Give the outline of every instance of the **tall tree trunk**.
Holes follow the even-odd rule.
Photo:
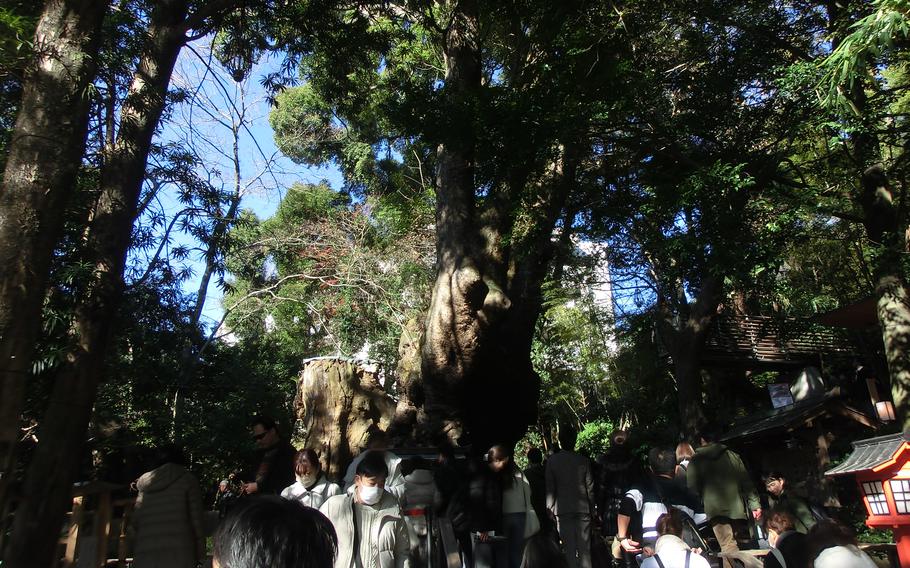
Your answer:
[[[693,436],[704,423],[706,419],[702,400],[703,388],[701,373],[701,355],[711,323],[716,315],[722,292],[722,278],[714,276],[706,276],[693,305],[678,306],[677,312],[680,322],[674,326],[674,314],[668,308],[666,298],[660,298],[658,308],[658,330],[661,340],[671,355],[678,394],[678,400],[681,431],[688,436]],[[678,301],[686,302],[684,294]]]
[[[110,341],[111,329],[122,295],[122,276],[151,141],[165,104],[165,96],[176,59],[185,41],[186,0],[162,0],[155,5],[149,26],[147,44],[122,107],[120,132],[102,173],[101,196],[89,235],[87,249],[94,267],[92,282],[77,307],[75,321],[76,343],[55,383],[48,408],[40,427],[40,442],[29,468],[23,490],[23,500],[16,514],[4,565],[14,567],[50,566],[54,556],[60,527],[67,509],[99,383],[103,375],[105,357]]]
[[[874,248],[874,254],[871,262],[876,283],[877,313],[883,339],[890,378],[892,395],[897,415],[904,431],[910,428],[910,296],[907,289],[906,276],[902,269],[902,254],[906,253],[906,228],[900,226],[893,194],[883,166],[875,165],[865,170],[862,177],[859,201],[864,213],[864,223],[867,234]]]
[[[108,2],[101,0],[51,0],[46,2],[37,27],[34,42],[35,55],[25,79],[19,112],[10,144],[0,192],[0,264],[3,268],[0,278],[0,511],[6,499],[7,488],[12,478],[19,423],[33,350],[41,325],[41,309],[47,285],[52,254],[62,231],[65,199],[74,188],[84,148],[89,114],[88,86],[95,74],[100,31]]]
[[[457,437],[461,430],[461,408],[464,391],[463,378],[475,371],[485,328],[482,318],[489,289],[484,280],[478,256],[478,243],[475,214],[474,161],[475,148],[474,107],[481,84],[478,9],[477,0],[468,0],[457,3],[444,39],[444,55],[446,67],[446,95],[454,125],[438,148],[436,228],[437,275],[433,288],[422,348],[422,374],[425,386],[425,409],[429,418],[448,431],[451,437]]]

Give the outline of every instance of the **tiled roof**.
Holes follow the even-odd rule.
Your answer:
[[[904,432],[853,442],[854,450],[845,461],[825,473],[826,476],[834,476],[867,471],[891,459],[904,443],[906,440]]]
[[[797,364],[816,360],[819,354],[849,354],[856,350],[841,332],[815,324],[809,321],[790,318],[776,318],[760,316],[740,316],[722,315],[713,320],[703,354],[703,360],[710,362],[733,362],[752,361],[760,363],[784,363]]]
[[[833,414],[840,415],[871,427],[874,423],[873,419],[856,409],[844,403],[838,391],[830,391],[821,397],[797,402],[793,404],[741,419],[732,425],[732,429],[723,437],[723,441],[751,438],[759,434],[766,433],[780,429],[788,429],[804,423],[822,414]]]

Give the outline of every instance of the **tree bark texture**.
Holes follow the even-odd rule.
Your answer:
[[[329,477],[335,479],[343,477],[347,466],[354,457],[367,448],[370,433],[376,430],[387,431],[395,411],[395,403],[383,389],[375,375],[366,371],[350,361],[336,358],[321,358],[307,361],[301,371],[294,403],[295,411],[305,430],[305,447],[316,450]]]
[[[425,411],[442,428],[458,427],[464,393],[462,378],[475,371],[484,329],[480,316],[485,307],[488,289],[477,261],[478,247],[474,203],[474,167],[475,139],[473,109],[481,84],[478,8],[476,0],[469,0],[458,4],[444,39],[444,55],[446,67],[446,96],[453,113],[459,113],[460,128],[449,135],[438,148],[436,227],[437,274],[433,289],[422,349],[422,374],[426,392]]]
[[[674,375],[677,384],[680,426],[683,433],[691,438],[706,421],[703,403],[703,389],[700,358],[712,322],[715,316],[722,297],[722,278],[714,276],[705,276],[694,304],[688,305],[684,295],[678,299],[680,304],[675,313],[668,309],[666,297],[658,300],[658,330],[662,342],[669,352],[673,363]],[[679,318],[679,323],[674,325],[674,318]]]
[[[19,112],[10,144],[0,195],[0,301],[0,511],[6,498],[6,489],[13,476],[14,453],[19,431],[19,423],[33,350],[41,325],[41,309],[46,290],[53,251],[62,232],[64,206],[68,195],[73,191],[85,144],[89,110],[87,88],[95,74],[101,27],[109,2],[101,0],[51,0],[46,3],[38,23],[34,40],[35,55],[25,78]]]
[[[892,189],[883,166],[878,164],[866,169],[862,175],[859,202],[863,210],[866,232],[874,248],[872,263],[873,273],[876,282],[877,314],[885,348],[885,355],[888,365],[892,395],[897,417],[904,431],[910,427],[910,296],[907,289],[906,275],[902,269],[901,255],[907,252],[905,228],[900,226]]]
[[[436,233],[437,243],[437,271],[422,346],[422,374],[425,411],[431,431],[450,440],[471,441],[476,447],[517,441],[535,420],[540,381],[530,362],[530,347],[541,306],[541,287],[548,272],[554,248],[553,229],[562,212],[575,175],[574,167],[566,167],[568,152],[560,146],[558,160],[546,174],[530,212],[532,230],[517,237],[513,217],[498,207],[511,199],[477,198],[475,176],[476,107],[481,88],[481,71],[477,1],[458,2],[444,38],[448,116],[454,117],[438,150]],[[529,177],[526,173],[512,176],[524,185]],[[507,245],[500,236],[509,233],[512,238]]]
[[[54,384],[50,402],[40,427],[40,442],[27,472],[21,504],[17,510],[4,564],[13,568],[51,565],[64,516],[68,507],[98,386],[104,373],[104,362],[123,289],[122,276],[152,138],[165,105],[165,96],[176,59],[185,41],[186,0],[163,0],[155,5],[148,31],[147,43],[121,109],[120,132],[107,157],[101,181],[101,194],[90,230],[86,249],[94,270],[91,283],[76,308],[75,327],[75,344]]]

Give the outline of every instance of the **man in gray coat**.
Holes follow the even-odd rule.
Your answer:
[[[594,495],[593,481],[590,460],[574,451],[577,433],[564,427],[560,432],[560,442],[562,449],[547,460],[545,473],[546,485],[546,502],[548,511],[555,517],[558,531],[564,547],[564,551],[569,568],[591,568],[591,512]]]

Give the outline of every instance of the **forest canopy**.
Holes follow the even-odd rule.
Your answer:
[[[298,374],[309,357],[334,356],[370,367],[396,411],[392,424],[414,443],[553,443],[560,428],[580,429],[585,446],[599,452],[613,427],[637,427],[645,439],[675,441],[711,421],[726,423],[767,406],[768,375],[707,367],[703,357],[713,329],[724,318],[757,318],[813,330],[819,314],[871,300],[877,324],[861,355],[887,380],[901,428],[910,425],[910,303],[907,293],[908,4],[902,0],[855,2],[500,0],[357,2],[338,0],[135,0],[86,2],[0,3],[0,267],[0,511],[14,490],[20,502],[5,557],[10,562],[55,540],[75,480],[129,478],[146,449],[173,442],[183,445],[206,483],[222,478],[250,453],[248,417],[267,412],[292,427]]]

